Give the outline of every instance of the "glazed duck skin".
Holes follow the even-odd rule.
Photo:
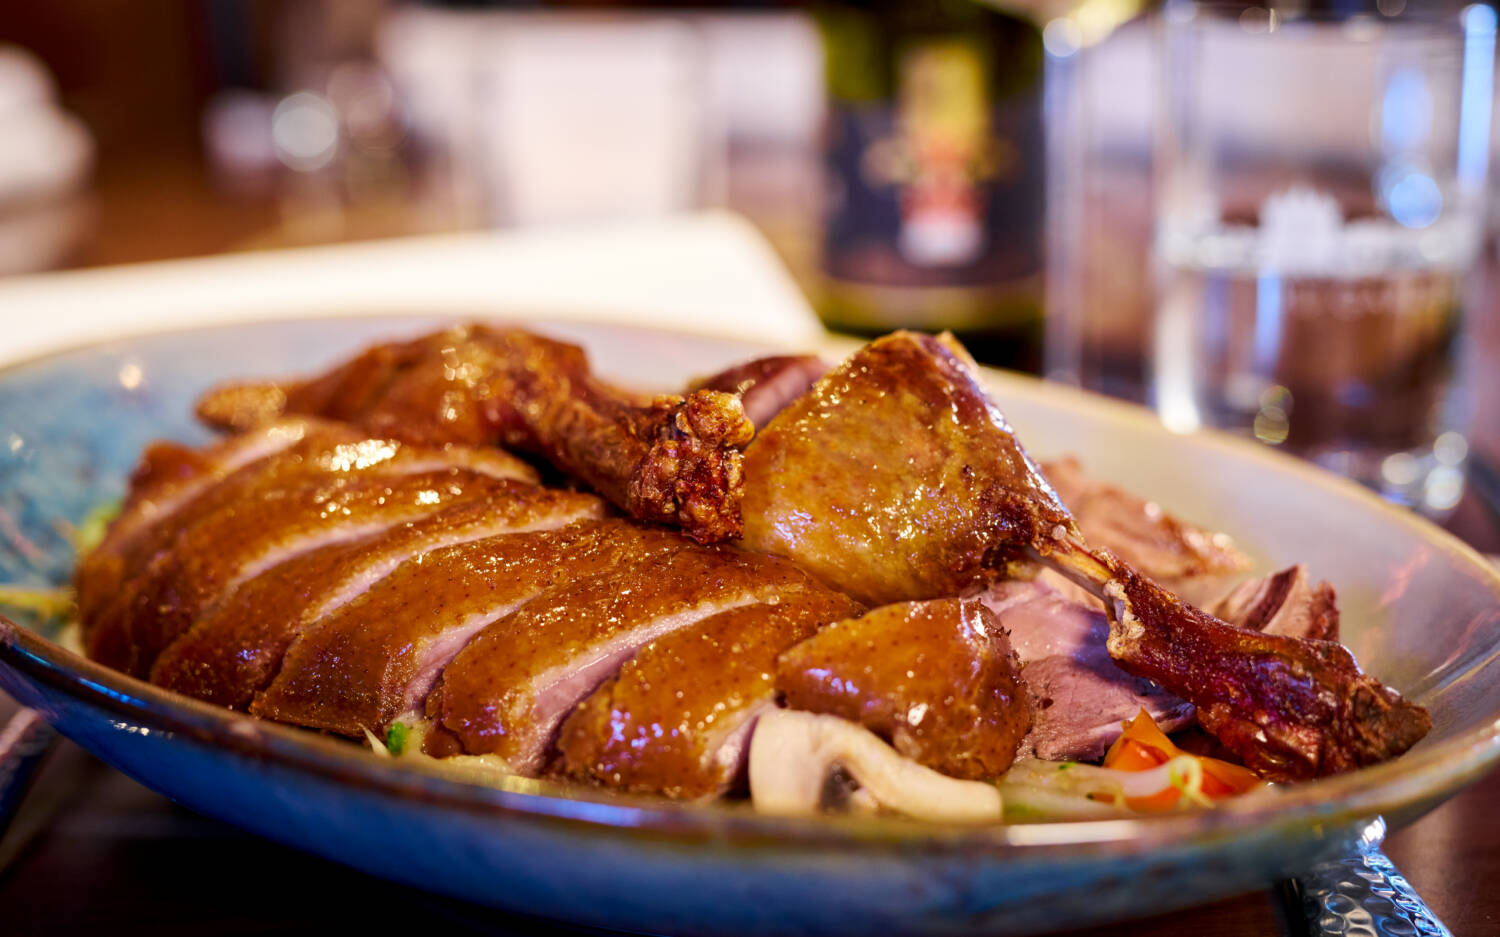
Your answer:
[[[435,513],[445,505],[495,490],[509,481],[459,467],[475,463],[461,448],[435,449],[402,446],[379,439],[344,440],[316,434],[238,471],[140,533],[132,548],[113,554],[124,577],[112,595],[80,598],[92,611],[84,636],[93,657],[135,675],[146,676],[157,655],[221,597],[265,569],[308,550],[360,537]],[[80,587],[105,588],[112,576],[81,574]],[[124,516],[132,515],[136,505],[127,500]],[[528,475],[530,470],[518,465],[515,475]]]
[[[121,512],[111,524],[103,541],[81,563],[75,575],[81,618],[87,628],[97,619],[97,612],[152,560],[169,549],[182,530],[203,517],[253,498],[258,487],[278,485],[293,479],[342,476],[407,474],[444,467],[471,467],[490,477],[537,481],[535,470],[500,450],[407,450],[386,440],[372,439],[348,426],[321,420],[281,420],[197,451],[170,442],[151,445],[134,475]]]
[[[308,425],[302,420],[265,425],[257,430],[232,437],[202,451],[171,442],[158,442],[148,446],[130,480],[127,507],[109,526],[105,539],[83,560],[75,574],[75,591],[78,597],[81,621],[92,622],[99,603],[112,598],[136,564],[131,558],[145,532],[220,481],[244,467],[291,446],[301,439]]]
[[[271,681],[290,643],[307,628],[372,589],[408,560],[444,548],[501,534],[553,528],[601,517],[604,503],[592,495],[543,488],[518,482],[511,482],[425,517],[350,543],[335,544],[297,556],[253,578],[166,648],[154,664],[150,677],[153,683],[211,702],[242,710]]]
[[[742,773],[749,737],[762,713],[775,709],[773,676],[778,653],[812,635],[820,625],[857,614],[861,609],[854,601],[831,590],[814,589],[768,604],[746,606],[716,615],[695,628],[677,631],[648,644],[570,714],[559,733],[561,774],[622,790],[662,794],[679,799],[717,796],[731,787]]]
[[[421,519],[457,501],[482,494],[487,484],[474,476],[444,472],[394,478],[310,483],[284,491],[289,496],[281,502],[250,502],[233,511],[221,514],[189,530],[162,562],[154,563],[126,593],[122,613],[134,653],[129,671],[137,675],[148,674],[159,653],[244,582],[300,554],[324,546],[362,539],[407,522]],[[336,525],[328,523],[330,513],[344,515]]]
[[[518,612],[487,627],[448,665],[427,704],[427,716],[452,735],[466,754],[497,754],[517,773],[536,774],[556,730],[575,705],[611,676],[641,646],[728,610],[785,597],[797,591],[820,587],[785,560],[726,549],[694,546],[672,553],[666,559],[623,564],[612,570],[567,585],[533,600]]]
[[[1104,602],[1111,613],[1109,655],[1126,672],[1152,680],[1198,708],[1200,722],[1251,767],[1272,780],[1296,780],[1344,771],[1396,757],[1417,742],[1431,726],[1427,712],[1360,671],[1347,651],[1337,644],[1245,632],[1186,605],[1109,553],[1092,548],[987,396],[966,353],[952,341],[900,331],[870,343],[824,377],[813,391],[777,416],[746,451],[746,543],[753,548],[790,557],[833,586],[874,602],[930,597],[982,586],[1027,560],[1049,566]]]
[[[267,424],[252,432],[242,433],[203,450],[188,449],[176,443],[162,442],[149,446],[132,477],[126,500],[102,542],[81,561],[73,579],[85,635],[94,629],[101,607],[114,600],[129,578],[137,574],[151,557],[168,547],[176,532],[170,520],[190,504],[201,500],[212,506],[227,503],[230,491],[242,491],[260,479],[265,459],[297,445],[315,425],[312,421],[292,420]],[[353,430],[325,423],[317,429],[346,441],[359,438]]]
[[[996,616],[976,600],[945,599],[882,606],[859,617],[838,621],[783,653],[776,667],[776,684],[789,708],[838,716],[871,729],[902,754],[953,778],[967,779],[996,778],[1008,768],[1032,723],[1031,701],[1008,637]]]
[[[411,341],[377,346],[322,376],[305,381],[224,386],[201,400],[198,413],[208,424],[241,431],[290,413],[352,422],[368,432],[414,443],[495,444],[540,455],[565,472],[583,481],[637,520],[680,526],[691,538],[708,544],[740,535],[741,450],[755,432],[736,395],[708,390],[650,398],[625,393],[594,378],[581,348],[520,330],[477,325],[452,329]]]
[[[356,737],[365,729],[381,732],[398,716],[421,707],[439,674],[475,634],[550,590],[564,587],[625,563],[658,560],[687,546],[683,539],[667,531],[645,529],[612,519],[551,530],[508,534],[448,547],[406,563],[357,599],[303,631],[286,653],[278,676],[250,705],[252,714]]]
[[[928,337],[901,333],[866,346],[819,381],[812,390],[780,412],[746,450],[743,543],[749,549],[789,557],[821,579],[869,605],[955,595],[971,585],[1000,576],[1007,562],[1059,524],[1072,525],[1067,511],[1016,440],[1011,426],[977,387],[962,355]]]

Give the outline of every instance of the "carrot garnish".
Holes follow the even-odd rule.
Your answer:
[[[1246,768],[1218,759],[1190,754],[1176,747],[1143,708],[1134,719],[1123,724],[1123,732],[1106,754],[1103,763],[1104,768],[1130,772],[1149,771],[1171,763],[1176,770],[1169,771],[1169,785],[1146,796],[1127,796],[1125,804],[1135,810],[1150,811],[1172,810],[1185,795],[1193,802],[1204,803],[1239,795],[1259,786],[1262,782]]]

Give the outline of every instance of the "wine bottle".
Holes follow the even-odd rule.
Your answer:
[[[929,331],[952,330],[982,362],[1035,372],[1040,367],[1042,331],[1043,128],[1041,87],[1043,56],[1040,33],[1033,23],[976,0],[880,0],[866,3],[824,2],[815,7],[825,47],[830,120],[824,156],[829,188],[816,304],[827,326],[865,336],[903,327]]]

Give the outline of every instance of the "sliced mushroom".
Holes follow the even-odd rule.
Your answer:
[[[858,788],[850,803],[936,822],[995,822],[1002,818],[1002,801],[997,788],[987,783],[952,779],[904,757],[865,728],[835,716],[778,709],[761,717],[751,740],[749,770],[752,799],[757,811],[778,815],[804,815],[819,812],[830,776],[841,770]]]

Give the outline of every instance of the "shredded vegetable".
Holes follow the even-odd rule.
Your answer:
[[[43,621],[62,621],[69,618],[73,611],[73,591],[66,587],[26,587],[4,584],[0,584],[0,606],[28,612]]]
[[[1126,804],[1133,809],[1145,811],[1173,809],[1184,796],[1195,803],[1203,804],[1244,793],[1261,785],[1261,781],[1248,769],[1222,760],[1189,754],[1175,746],[1144,709],[1133,719],[1124,725],[1124,731],[1107,753],[1103,762],[1105,768],[1128,772],[1149,772],[1165,765],[1179,764],[1184,772],[1183,783],[1175,783],[1148,796],[1128,798]]]
[[[410,728],[406,723],[398,721],[391,724],[387,732],[385,747],[391,755],[401,755],[405,751],[410,733]]]
[[[56,624],[67,626],[73,621],[76,611],[73,590],[66,586],[27,586],[11,583],[0,583],[0,607],[29,613],[39,625]],[[119,512],[121,503],[117,499],[98,504],[88,512],[78,525],[67,532],[77,555],[81,557],[92,551],[103,539],[109,524]]]
[[[100,503],[89,511],[72,531],[71,541],[77,556],[82,557],[93,551],[103,540],[110,524],[120,512],[123,501],[116,499]]]
[[[1169,740],[1145,711],[1123,726],[1123,733],[1107,753],[1102,766],[1071,762],[1050,762],[1027,758],[1017,762],[999,782],[1008,820],[1045,819],[1088,819],[1211,806],[1214,802],[1264,785],[1250,771],[1234,764],[1185,752]]]

